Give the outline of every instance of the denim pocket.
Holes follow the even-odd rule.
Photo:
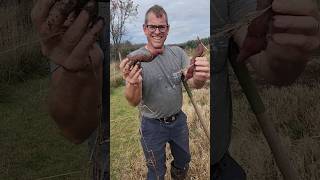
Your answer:
[[[153,138],[158,135],[159,131],[159,125],[156,124],[159,123],[157,124],[161,123],[156,121],[156,120],[144,117],[142,118],[141,127],[141,136],[146,139],[146,138],[148,139]]]

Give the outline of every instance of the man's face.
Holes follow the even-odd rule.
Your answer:
[[[162,15],[162,17],[158,17],[153,13],[152,12],[148,14],[148,19],[147,24],[144,25],[143,29],[148,41],[148,44],[154,48],[157,49],[162,48],[167,37],[169,31],[169,27],[167,24],[165,15]]]

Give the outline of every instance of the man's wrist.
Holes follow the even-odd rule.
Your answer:
[[[131,86],[137,87],[142,83],[140,82],[134,82],[126,81],[127,84]]]
[[[197,80],[193,78],[192,79],[191,77],[190,82],[191,87],[195,88],[199,89],[197,88],[202,88],[204,85],[206,81],[203,81]]]

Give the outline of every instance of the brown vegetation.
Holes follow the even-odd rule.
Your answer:
[[[25,80],[36,74],[43,74],[47,72],[47,62],[41,58],[41,54],[37,37],[33,29],[31,21],[30,14],[33,3],[28,1],[22,1],[14,0],[12,1],[0,1],[0,17],[1,15],[0,24],[0,82],[5,83],[9,83],[17,81]]]
[[[319,74],[320,70],[319,59],[315,59],[308,64],[306,70],[294,84],[290,86],[281,88],[268,85],[263,80],[258,80],[258,87],[263,100],[266,106],[268,115],[280,134],[281,140],[288,149],[292,158],[293,163],[297,169],[302,179],[307,180],[314,180],[320,178],[320,117],[320,105],[319,101],[320,97],[320,83]],[[277,179],[282,179],[265,139],[255,118],[248,105],[247,101],[242,93],[240,88],[233,75],[232,77],[233,101],[234,120],[233,125],[232,140],[230,149],[231,153],[245,169],[249,180],[260,179],[272,180]]]

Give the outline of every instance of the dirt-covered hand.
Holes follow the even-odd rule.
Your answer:
[[[104,26],[104,21],[101,17],[94,21],[92,18],[96,12],[96,1],[91,0],[83,7],[79,14],[79,0],[38,0],[33,9],[31,14],[32,20],[36,29],[38,32],[41,39],[41,47],[42,53],[55,63],[62,66],[67,70],[72,71],[89,70],[93,68],[88,65],[92,64],[96,68],[101,66],[103,57],[103,52],[96,42],[98,37]]]
[[[120,70],[122,74],[123,79],[126,80],[126,79],[130,72],[130,60],[127,58],[126,58],[122,60],[119,66]]]
[[[140,85],[138,84],[142,83],[142,75],[141,77],[142,68],[139,67],[139,65],[136,65],[134,66],[130,69],[128,74],[125,79],[127,83],[131,84],[132,85]]]

